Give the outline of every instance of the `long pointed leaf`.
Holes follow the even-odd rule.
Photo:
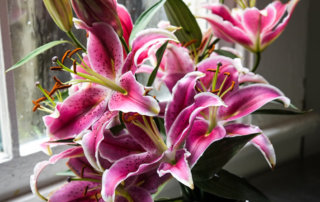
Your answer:
[[[167,0],[167,1],[164,6],[167,16],[171,24],[178,27],[182,27],[182,29],[175,32],[176,35],[178,39],[182,42],[186,43],[196,39],[195,46],[196,48],[200,46],[202,39],[202,34],[199,26],[195,18],[191,12],[186,4],[181,0]],[[189,47],[194,47],[194,45],[193,45]]]
[[[196,186],[204,191],[217,196],[224,198],[245,201],[247,200],[251,202],[267,202],[269,201],[265,195],[246,181],[246,180],[224,170],[219,171],[212,179],[204,181],[199,182],[195,182]]]
[[[22,59],[15,64],[6,71],[7,72],[11,71],[21,66],[26,63],[33,58],[42,53],[48,50],[49,49],[53,48],[55,46],[66,43],[71,43],[70,41],[64,40],[61,40],[57,41],[53,41],[44,45],[41,46],[31,52]]]
[[[141,14],[136,21],[130,36],[129,40],[129,44],[132,44],[132,42],[136,36],[138,32],[142,31],[148,24],[151,20],[153,17],[163,5],[166,1],[167,0],[160,0],[148,9]]]
[[[165,51],[167,47],[169,41],[167,41],[157,50],[156,54],[157,62],[157,64],[155,68],[152,72],[150,76],[148,81],[147,86],[152,86],[153,83],[155,79],[160,65]]]

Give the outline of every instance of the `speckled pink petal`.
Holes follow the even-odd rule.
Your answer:
[[[172,91],[172,89],[176,83],[188,73],[194,71],[195,67],[193,62],[189,55],[189,50],[183,47],[179,47],[176,45],[172,44],[168,44],[165,54],[164,58],[165,64],[161,64],[164,66],[164,71],[165,75],[162,79],[166,84],[169,90]]]
[[[133,201],[142,202],[153,202],[154,200],[152,198],[151,194],[146,190],[137,186],[132,186],[134,187],[131,187],[127,190],[129,194]]]
[[[156,167],[158,163],[163,157],[156,154],[151,154],[148,152],[133,155],[123,158],[118,161],[114,163],[112,167],[104,172],[103,176],[102,187],[102,192],[101,192],[103,199],[107,202],[111,202],[115,200],[115,191],[117,186],[124,180],[131,176],[138,175],[153,169]]]
[[[253,41],[253,42],[257,43],[258,42],[257,40],[260,35],[261,29],[261,21],[262,15],[258,9],[254,7],[250,8],[248,8],[244,10],[242,17],[242,24],[245,31],[251,38]]]
[[[289,106],[290,100],[286,97],[284,95],[280,90],[273,86],[265,84],[255,84],[242,88],[226,96],[223,100],[228,107],[220,107],[218,112],[218,116],[219,120],[228,121],[232,121],[247,115],[255,111],[267,103],[277,99],[282,101],[286,105],[284,106]]]
[[[221,126],[219,125],[214,128],[209,134],[208,132],[208,128],[209,126],[207,122],[203,120],[196,120],[192,128],[186,141],[186,148],[191,154],[191,155],[188,159],[190,167],[193,167],[201,156],[202,156],[205,151],[212,143],[221,139],[225,137],[226,133],[225,129]]]
[[[67,158],[73,158],[83,156],[83,151],[81,147],[75,147],[64,151],[59,154],[53,156],[47,161],[42,161],[36,164],[35,168],[34,166],[34,171],[32,175],[30,177],[30,185],[32,192],[42,198],[43,196],[39,193],[37,185],[37,180],[41,173],[48,165],[57,163],[59,160]]]
[[[254,46],[255,42],[242,28],[232,25],[232,23],[228,21],[223,21],[223,19],[219,16],[212,16],[208,17],[204,17],[211,25],[215,35],[219,38],[223,39],[229,42],[238,43],[250,49],[254,50],[255,48]]]
[[[214,4],[205,5],[204,7],[208,9],[214,14],[220,16],[223,20],[231,22],[234,26],[242,27],[240,26],[242,26],[240,22],[232,16],[231,12],[228,7],[222,4],[218,4],[217,2],[216,4],[212,3]]]
[[[109,103],[109,109],[112,111],[116,110],[121,111],[125,113],[132,112],[136,112],[142,115],[151,116],[155,116],[160,112],[160,108],[157,102],[153,97],[149,96],[144,96],[145,91],[143,86],[135,80],[134,75],[129,71],[121,76],[119,83],[120,86],[127,91],[126,95],[118,92],[114,92],[111,97]]]
[[[175,158],[174,159],[175,163],[174,164],[167,162],[162,162],[159,167],[158,169],[158,173],[160,177],[166,174],[171,174],[176,180],[192,189],[194,188],[194,186],[190,167],[189,166],[187,159],[190,155],[191,154],[184,149],[182,149],[171,153],[174,153],[170,155],[170,151],[166,151],[167,154],[165,154],[170,156],[174,154],[175,154]]]
[[[175,120],[181,111],[190,105],[194,102],[194,97],[196,94],[195,88],[196,82],[198,79],[204,76],[205,75],[199,72],[193,72],[188,74],[177,83],[173,89],[173,97],[172,101],[168,103],[165,113],[165,122],[166,132],[169,132],[170,129]]]
[[[211,106],[224,106],[224,104],[222,100],[217,96],[213,94],[208,92],[203,92],[205,93],[200,93],[195,96],[195,100],[193,104],[186,108],[177,116],[168,133],[167,134],[167,144],[169,148],[171,147],[178,148],[185,140],[190,130],[194,123],[194,121],[200,112],[206,109]]]
[[[81,201],[94,202],[98,201],[95,198],[95,194],[99,194],[100,190],[100,186],[99,188],[100,183],[89,182],[85,181],[73,181],[64,185],[52,194],[49,199],[49,202],[61,202],[66,201],[64,202],[75,201]]]
[[[65,139],[72,138],[79,134],[84,130],[88,129],[95,121],[102,116],[105,111],[107,107],[107,102],[105,99],[108,94],[108,90],[104,88],[96,86],[88,86],[87,88],[79,90],[74,94],[70,96],[62,103],[58,103],[55,113],[43,117],[44,122],[47,128],[47,133],[54,139]]]
[[[92,168],[90,164],[88,161],[85,157],[79,157],[75,158],[70,158],[67,163],[67,166],[79,177],[84,178],[101,180],[101,175],[99,176],[97,171],[95,171],[93,167]]]
[[[136,154],[144,152],[143,148],[138,144],[137,144],[131,136],[126,132],[118,134],[115,137],[109,130],[105,130],[104,135],[103,141],[100,143],[99,147],[99,151],[102,158],[106,159],[111,162],[114,162],[124,157],[128,156],[132,154]]]
[[[114,80],[120,74],[122,70],[123,60],[123,51],[121,43],[117,34],[111,26],[105,23],[99,22],[101,23],[95,23],[91,26],[87,26],[82,22],[77,22],[77,26],[88,31],[89,35],[87,43],[87,49],[89,61],[92,69],[99,74],[107,78]]]
[[[252,139],[251,142],[253,145],[259,149],[267,161],[270,167],[272,168],[275,166],[276,162],[276,157],[274,149],[268,137],[264,134],[263,133],[259,127],[250,125],[238,124],[231,124],[225,127],[225,128],[227,132],[228,136],[251,135],[249,134],[261,133],[261,134]]]

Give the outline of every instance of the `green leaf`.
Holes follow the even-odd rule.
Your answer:
[[[65,170],[67,171],[61,172],[56,173],[57,176],[67,176],[76,177],[76,174],[70,170]]]
[[[246,143],[250,141],[253,138],[259,134],[249,134],[251,135],[239,136],[231,137],[231,136],[224,138],[211,144],[198,161],[192,170],[193,178],[196,181],[206,180],[212,178],[232,157],[244,147]]]
[[[55,46],[66,43],[71,43],[70,41],[64,40],[61,40],[57,41],[53,41],[44,45],[41,46],[31,52],[26,56],[11,67],[5,72],[8,72],[17,68],[28,62],[30,60],[40,54]]]
[[[261,114],[270,115],[268,114],[273,115],[299,115],[307,113],[312,111],[313,110],[309,111],[295,111],[280,109],[262,109],[258,110],[252,113],[255,114]]]
[[[243,201],[248,200],[251,202],[269,202],[268,198],[261,192],[246,181],[246,180],[224,170],[219,171],[214,177],[209,180],[197,182],[195,182],[195,185],[204,191],[209,193],[223,198],[239,200]]]
[[[167,0],[164,6],[166,14],[171,24],[178,27],[182,27],[182,29],[175,32],[175,34],[181,43],[182,42],[186,43],[196,39],[195,45],[195,49],[196,48],[200,46],[202,39],[202,35],[201,30],[194,16],[191,12],[186,4],[181,0]],[[193,44],[190,48],[194,48]]]
[[[228,57],[233,59],[238,58],[238,56],[228,51],[219,49],[220,50],[215,50],[213,51],[220,55]]]
[[[160,65],[165,51],[167,47],[169,41],[167,41],[157,50],[156,54],[157,62],[157,64],[155,68],[152,72],[148,80],[147,85],[148,86],[152,86],[155,79]]]
[[[153,17],[163,5],[164,4],[166,0],[160,0],[152,6],[147,10],[142,13],[138,18],[136,21],[130,36],[129,41],[129,43],[130,45],[136,36],[138,32],[142,31],[146,27]]]

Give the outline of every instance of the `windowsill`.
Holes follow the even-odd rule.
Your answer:
[[[309,114],[293,116],[285,121],[273,125],[273,127],[269,127],[264,129],[265,134],[269,137],[275,149],[277,158],[277,165],[282,165],[294,159],[307,157],[320,151],[317,142],[320,142],[320,136],[316,133],[320,126],[320,115],[316,113],[307,113]],[[262,172],[270,170],[264,159],[258,150],[251,145],[248,145],[227,164],[225,168],[230,171],[241,176],[250,177]],[[30,193],[15,198],[9,201],[24,202],[28,202],[41,201],[38,199]],[[63,183],[58,183],[41,189],[41,193],[48,195],[50,192]],[[178,189],[170,188],[176,185],[174,181],[163,190],[170,190],[169,196],[175,193]]]

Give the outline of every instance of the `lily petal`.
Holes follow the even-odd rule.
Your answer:
[[[195,100],[194,104],[191,105],[183,110],[177,117],[167,134],[167,145],[170,147],[177,147],[181,144],[182,144],[185,139],[187,136],[195,120],[197,115],[203,110],[211,106],[225,106],[224,102],[217,96],[211,93],[205,92],[204,93],[200,93],[195,96]]]
[[[117,186],[124,180],[131,176],[143,173],[148,171],[155,167],[158,162],[163,158],[156,154],[151,154],[148,152],[144,153],[136,154],[123,158],[118,161],[114,163],[110,169],[105,171],[102,178],[102,189],[101,193],[104,200],[108,202],[114,201],[115,197],[115,191]]]
[[[262,133],[251,140],[251,143],[260,150],[263,155],[271,168],[275,168],[274,167],[276,163],[276,157],[274,149],[268,137],[264,134],[262,132],[260,128],[256,126],[240,124],[231,124],[227,126],[225,126],[225,128],[228,136],[248,135],[256,133]]]
[[[87,44],[87,49],[89,61],[92,69],[99,74],[105,77],[113,80],[120,74],[122,70],[123,60],[123,52],[121,43],[117,34],[111,26],[106,23],[95,23],[91,26],[87,26],[82,22],[77,22],[78,27],[86,30],[89,32],[89,36]]]
[[[153,202],[153,201],[152,197],[150,193],[148,193],[148,191],[142,188],[135,186],[134,187],[130,187],[128,190],[128,192],[133,201],[146,202]]]
[[[49,202],[53,202],[72,201],[80,201],[95,202],[96,200],[94,195],[100,192],[99,185],[101,184],[97,183],[84,181],[73,181],[69,183],[64,185],[58,190],[53,193],[50,197]]]
[[[132,112],[136,112],[142,115],[151,116],[157,115],[160,111],[160,107],[155,99],[149,96],[144,96],[144,90],[143,86],[136,81],[133,74],[129,71],[121,76],[119,83],[121,87],[127,91],[126,95],[118,92],[114,92],[111,97],[109,103],[109,109],[112,111],[116,110],[121,111],[125,113]]]
[[[217,125],[208,135],[208,128],[209,126],[207,122],[203,120],[196,120],[192,128],[186,141],[186,148],[191,154],[191,155],[188,159],[190,167],[193,167],[201,156],[202,156],[205,151],[212,143],[221,139],[225,137],[226,133],[224,127]]]
[[[123,36],[128,45],[129,43],[129,39],[131,32],[133,28],[133,24],[131,16],[127,9],[122,5],[121,4],[117,4],[117,11],[122,27],[123,32]]]
[[[192,189],[194,189],[194,186],[190,167],[189,166],[187,159],[191,154],[184,149],[182,149],[175,152],[175,163],[173,164],[166,162],[162,162],[160,165],[158,169],[158,173],[160,177],[161,177],[166,174],[170,173],[173,177],[183,184],[187,186]],[[173,155],[171,154],[167,153],[171,151],[166,151],[167,155]]]
[[[54,114],[42,117],[47,129],[47,133],[54,139],[65,139],[74,137],[78,134],[84,130],[88,128],[100,117],[101,117],[107,107],[107,102],[104,100],[108,93],[105,89],[97,86],[93,87],[89,87],[80,90],[71,96],[68,97],[63,103],[59,103],[56,108],[56,112],[60,115],[57,118],[54,112]]]
[[[195,86],[198,79],[204,76],[205,75],[200,72],[193,72],[188,74],[177,83],[173,89],[173,98],[172,100],[167,106],[165,114],[165,124],[166,130],[168,133],[174,121],[182,110],[192,104],[194,100],[194,96],[196,95]]]
[[[83,151],[81,147],[74,147],[51,157],[48,161],[44,161],[37,163],[35,167],[34,166],[34,171],[33,175],[30,176],[30,185],[32,193],[37,195],[41,198],[43,199],[46,197],[44,197],[39,193],[37,185],[37,180],[41,173],[48,165],[57,163],[60,160],[66,158],[73,158],[83,156]]]
[[[248,86],[238,90],[228,95],[223,99],[228,107],[220,107],[218,112],[218,116],[219,120],[230,121],[235,120],[242,117],[247,115],[255,111],[261,107],[269,102],[277,99],[282,101],[286,107],[289,106],[290,102],[289,98],[285,97],[283,93],[280,90],[273,86],[265,84],[255,84]]]

